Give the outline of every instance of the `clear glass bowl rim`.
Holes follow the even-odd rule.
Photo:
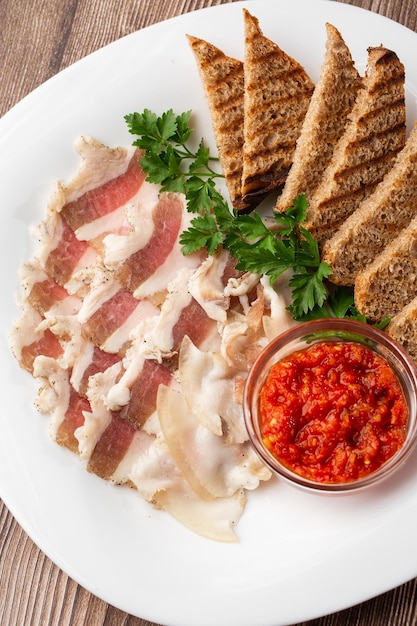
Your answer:
[[[375,484],[388,477],[402,465],[412,452],[417,442],[417,370],[416,365],[406,351],[386,333],[371,325],[363,322],[341,318],[323,318],[321,319],[298,323],[276,337],[262,351],[251,368],[245,384],[243,403],[244,418],[250,441],[258,455],[273,473],[297,486],[308,490],[323,493],[344,493],[361,490]],[[394,370],[402,386],[409,410],[409,420],[406,440],[400,450],[376,471],[355,481],[336,483],[321,483],[302,477],[280,463],[264,445],[259,427],[257,400],[259,393],[270,367],[276,362],[294,350],[302,348],[300,341],[307,336],[324,332],[329,333],[328,337],[318,339],[318,341],[360,341],[385,358]]]

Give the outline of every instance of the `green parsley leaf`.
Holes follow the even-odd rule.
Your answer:
[[[356,315],[356,311],[354,307],[354,295],[352,287],[338,286],[333,289],[329,294],[328,299],[328,305],[333,314],[334,317],[343,318],[351,314]]]
[[[288,235],[297,229],[298,225],[306,220],[306,214],[308,206],[305,194],[299,194],[297,198],[294,199],[292,204],[284,213],[276,212],[274,216],[275,222],[281,227],[283,235]]]
[[[321,308],[326,300],[328,292],[323,282],[332,272],[331,268],[325,263],[321,262],[318,266],[316,271],[313,272],[304,270],[298,271],[291,277],[289,284],[292,291],[292,303],[289,308],[291,313],[295,319],[301,319],[302,316],[313,310],[316,306]]]
[[[214,182],[210,179],[203,180],[197,176],[191,176],[186,182],[186,195],[188,204],[187,207],[190,212],[203,214],[206,212],[211,211],[213,200]]]
[[[309,231],[304,226],[308,208],[306,196],[301,193],[284,213],[273,212],[272,221],[274,228],[270,228],[256,211],[248,215],[239,214],[235,209],[231,209],[216,187],[217,179],[223,176],[215,169],[219,160],[212,155],[202,139],[196,151],[190,149],[188,142],[192,134],[190,110],[177,115],[171,108],[160,116],[146,108],[142,113],[134,113],[124,116],[129,132],[135,136],[134,145],[144,151],[140,161],[148,181],[160,185],[162,191],[172,191],[184,193],[188,211],[194,214],[189,227],[179,236],[183,254],[190,254],[204,248],[211,256],[219,247],[227,248],[236,261],[236,269],[268,276],[272,285],[284,271],[289,270],[293,273],[289,282],[292,293],[292,302],[288,309],[296,320],[316,319],[320,317],[348,317],[365,320],[354,307],[353,289],[333,285],[327,281],[332,272],[330,267],[321,261],[318,245]],[[380,325],[386,325],[390,320],[383,320]]]
[[[237,259],[236,269],[269,276],[272,284],[284,272],[292,267],[294,263],[294,258],[293,251],[278,239],[273,247],[269,245],[269,238],[257,244],[250,246],[236,242],[230,246],[230,251],[233,257]]]
[[[207,248],[208,253],[212,255],[220,245],[222,240],[222,236],[217,226],[217,223],[214,216],[208,213],[193,219],[191,227],[180,235],[180,243],[183,247],[184,254],[189,254],[203,248]]]

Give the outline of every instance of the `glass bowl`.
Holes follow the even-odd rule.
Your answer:
[[[259,356],[249,372],[245,387],[243,404],[246,427],[251,441],[257,453],[273,473],[299,487],[322,493],[343,493],[357,491],[378,483],[389,476],[402,465],[415,446],[417,439],[417,371],[414,363],[405,350],[385,333],[370,325],[358,321],[325,318],[295,325],[269,343]],[[380,406],[390,402],[384,399],[391,392],[375,392],[376,386],[367,366],[363,367],[363,380],[352,382],[358,367],[353,355],[346,370],[333,361],[326,374],[317,356],[304,356],[310,348],[316,353],[329,352],[328,359],[335,359],[333,352],[361,353],[364,349],[370,360],[377,360],[384,370],[388,363],[390,376],[395,374],[391,388],[398,390],[398,403],[405,402],[404,415],[408,412],[408,420],[400,429],[405,441],[398,443],[398,450],[386,454],[382,464],[373,468],[365,450],[389,450],[389,441],[396,441],[391,427],[398,419],[397,409],[388,404],[384,427],[390,432],[380,431],[381,440],[375,444],[375,433],[380,421]],[[293,363],[290,369],[283,369],[283,361],[298,359],[301,352],[303,366],[312,358],[311,367],[301,373]],[[350,403],[353,396],[352,388],[360,396],[370,394],[368,403],[343,408],[343,399]],[[278,385],[267,376],[278,362],[283,378]],[[357,423],[359,413],[362,421],[370,418],[372,424],[357,432],[350,430],[352,423]],[[276,439],[284,441],[279,453],[271,449]],[[262,413],[270,425],[268,433],[262,432]],[[327,453],[331,456],[330,469],[324,471]],[[305,464],[305,459],[313,459],[317,465]],[[362,471],[351,471],[356,465],[362,464]],[[292,467],[294,458],[298,459],[299,467]],[[313,420],[306,426],[306,414]],[[308,385],[313,385],[314,393],[309,391]],[[307,387],[301,389],[300,379]],[[272,391],[265,393],[268,385]]]

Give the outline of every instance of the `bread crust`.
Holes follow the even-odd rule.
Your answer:
[[[355,304],[358,310],[368,319],[372,321],[379,321],[385,317],[391,317],[397,314],[417,296],[417,216],[410,223],[394,240],[390,242],[376,258],[357,275],[354,286]]]
[[[393,166],[376,189],[343,224],[335,234],[323,245],[322,260],[328,263],[334,271],[329,280],[339,285],[353,285],[358,272],[372,262],[382,249],[396,237],[410,222],[417,214],[417,123],[415,123],[404,148],[397,156]]]
[[[343,223],[374,190],[390,169],[398,152],[404,147],[406,138],[406,122],[404,80],[404,67],[395,53],[381,46],[368,49],[368,64],[361,89],[349,118],[349,124],[336,146],[331,160],[323,175],[322,182],[312,196],[307,214],[306,226],[317,240],[320,247],[330,238]]]
[[[325,53],[319,77],[309,104],[297,143],[292,164],[281,195],[277,199],[275,210],[284,212],[299,194],[305,194],[308,202],[321,181],[323,173],[331,160],[334,148],[344,131],[348,122],[348,116],[352,109],[362,84],[360,75],[354,64],[350,51],[337,28],[331,24],[326,23],[327,36]]]
[[[226,55],[224,52],[209,42],[187,34],[187,39],[195,57],[207,100],[220,161],[232,204],[237,210],[242,211],[249,209],[249,203],[243,200],[241,188],[243,157],[244,77],[243,62]]]
[[[261,198],[272,190],[283,185],[291,165],[296,143],[314,88],[314,84],[301,64],[283,51],[276,43],[265,37],[259,25],[259,20],[243,8],[245,40],[244,65],[245,86],[244,99],[244,144],[242,186],[242,196],[250,202],[257,197]]]
[[[400,343],[410,356],[417,362],[417,296],[396,315],[392,319],[386,330],[387,334]]]

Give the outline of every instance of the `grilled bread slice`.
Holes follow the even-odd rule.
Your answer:
[[[368,48],[368,62],[363,84],[349,118],[349,124],[336,146],[331,160],[323,175],[322,182],[311,197],[307,216],[306,226],[317,240],[320,247],[335,233],[338,228],[366,197],[368,197],[390,169],[397,154],[404,146],[406,138],[406,120],[404,82],[404,67],[395,53],[383,47]]]
[[[248,204],[243,201],[241,191],[241,184],[243,161],[243,127],[244,105],[244,73],[242,61],[229,57],[222,51],[207,41],[188,35],[188,41],[195,57],[208,103],[215,138],[222,169],[229,192],[232,205],[238,210],[245,210]]]
[[[355,304],[358,310],[371,321],[379,321],[385,317],[392,317],[398,313],[417,296],[417,216],[406,226],[397,237],[387,245],[377,257],[357,275],[355,282]]]
[[[353,285],[357,274],[370,263],[382,250],[390,242],[417,216],[417,124],[416,122],[403,150],[399,153],[391,169],[375,190],[343,224],[333,237],[327,240],[323,248],[322,259],[331,266],[333,273],[330,277],[332,282],[343,285]]]
[[[291,165],[295,147],[314,87],[313,83],[302,66],[262,33],[257,19],[244,9],[244,30],[245,34],[244,59],[245,92],[244,97],[244,143],[242,189],[242,196],[249,202],[257,198],[261,198],[268,192],[283,185]]]
[[[284,212],[299,194],[304,193],[308,201],[321,180],[322,175],[329,163],[335,146],[347,126],[347,116],[351,111],[362,83],[360,75],[355,66],[349,49],[337,28],[326,22],[327,40],[325,54],[321,68],[320,75],[312,96],[297,143],[292,164],[281,195],[277,199],[275,210]]]
[[[417,296],[396,315],[392,319],[390,323],[386,329],[386,333],[403,346],[403,347],[413,359],[417,362]]]

